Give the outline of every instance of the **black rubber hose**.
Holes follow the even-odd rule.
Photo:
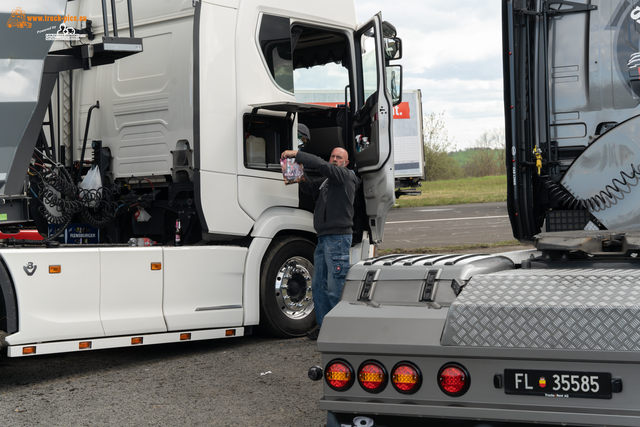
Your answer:
[[[594,196],[584,199],[577,198],[574,196],[559,183],[548,181],[544,183],[548,190],[551,197],[570,209],[571,210],[587,210],[591,212],[598,212],[608,207],[613,204],[618,200],[622,200],[625,193],[629,193],[631,187],[637,185],[638,180],[640,180],[640,167],[636,167],[631,163],[631,174],[624,171],[619,171],[620,179],[615,178]]]
[[[99,100],[95,102],[97,103],[89,108],[88,115],[85,130],[82,148],[81,155],[79,160],[78,169],[75,179],[75,183],[77,186],[82,170],[82,166],[84,159],[89,129],[91,118],[92,112],[94,108],[100,108]]]

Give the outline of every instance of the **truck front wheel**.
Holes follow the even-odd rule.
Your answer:
[[[268,334],[283,337],[293,337],[303,335],[314,326],[316,321],[313,303],[311,283],[313,272],[313,256],[315,249],[315,245],[306,239],[298,237],[290,237],[274,241],[263,260],[261,268],[261,308],[260,329]]]

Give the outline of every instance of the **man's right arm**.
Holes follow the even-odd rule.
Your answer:
[[[295,157],[297,163],[301,163],[305,166],[318,171],[325,177],[334,182],[346,182],[351,171],[344,167],[340,167],[333,165],[319,157],[309,153],[297,151]]]

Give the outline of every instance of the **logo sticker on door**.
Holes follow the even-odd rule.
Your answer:
[[[615,50],[613,53],[613,62],[615,62],[619,78],[626,83],[627,90],[634,99],[640,102],[640,10],[640,5],[627,1],[623,1],[620,5],[606,28],[615,32],[614,36]]]

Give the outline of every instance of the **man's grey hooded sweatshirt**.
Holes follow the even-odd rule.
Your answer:
[[[304,165],[305,169],[314,169],[321,173],[325,178],[310,179],[305,175],[305,181],[300,183],[301,190],[317,199],[314,214],[314,227],[318,236],[352,234],[355,192],[360,185],[360,180],[353,171],[345,167],[336,166],[314,155],[299,151],[296,156],[296,162]]]

